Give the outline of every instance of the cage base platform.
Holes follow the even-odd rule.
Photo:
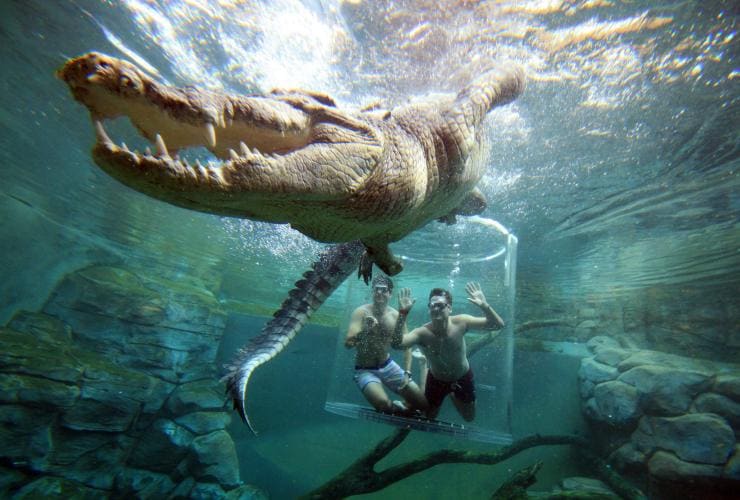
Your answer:
[[[325,409],[329,412],[346,417],[366,420],[390,425],[402,428],[447,435],[470,440],[494,444],[507,445],[512,443],[512,438],[510,434],[490,430],[467,424],[461,424],[422,417],[408,417],[377,412],[371,408],[355,404],[338,402],[325,402]]]

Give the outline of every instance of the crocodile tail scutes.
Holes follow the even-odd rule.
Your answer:
[[[326,249],[312,265],[311,269],[304,274],[302,279],[297,282],[271,320],[263,327],[262,331],[240,350],[231,364],[225,365],[228,372],[221,380],[226,383],[226,392],[232,400],[234,408],[253,433],[257,434],[250,421],[246,411],[246,394],[248,382],[255,369],[280,353],[302,328],[309,318],[357,267],[365,248],[361,242],[355,241],[332,246]]]

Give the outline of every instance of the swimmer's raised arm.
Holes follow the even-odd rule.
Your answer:
[[[466,285],[466,291],[468,294],[468,301],[479,307],[486,317],[475,317],[467,314],[457,315],[456,320],[465,322],[468,329],[498,330],[503,328],[505,325],[504,321],[488,303],[479,283],[475,282],[468,282]]]
[[[407,348],[414,345],[418,342],[418,335],[416,329],[411,332],[407,333],[406,319],[415,302],[412,296],[410,288],[404,288],[399,291],[398,300],[399,300],[398,315],[391,342],[392,347],[398,349],[403,348]]]

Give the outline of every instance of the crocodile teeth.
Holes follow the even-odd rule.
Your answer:
[[[122,149],[127,152],[129,151],[129,150],[125,142],[122,142],[121,145],[121,149]]]
[[[239,156],[233,149],[229,149],[228,152],[231,159],[235,161],[239,160],[240,157]]]
[[[163,139],[160,134],[156,134],[155,141],[156,146],[157,150],[159,156],[169,157],[170,156],[166,147],[166,145]]]
[[[214,125],[212,123],[208,123],[205,125],[206,139],[210,147],[215,149],[216,145],[216,134]]]
[[[95,124],[96,134],[98,141],[107,144],[113,143],[109,137],[105,131],[102,122],[96,119]]]
[[[244,142],[240,142],[240,148],[242,155],[246,156],[249,155],[249,150],[247,146]]]
[[[148,156],[153,156],[152,153],[151,148],[147,146],[146,148],[145,146],[145,154]]]

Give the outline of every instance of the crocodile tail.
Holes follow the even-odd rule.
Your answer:
[[[245,408],[247,385],[254,370],[280,353],[321,305],[357,267],[365,248],[361,242],[355,241],[330,247],[320,254],[319,258],[295,285],[273,317],[263,328],[261,332],[239,351],[232,363],[224,366],[229,372],[220,380],[226,383],[226,392],[233,401],[233,405],[243,420],[256,435],[256,432],[250,421]]]

